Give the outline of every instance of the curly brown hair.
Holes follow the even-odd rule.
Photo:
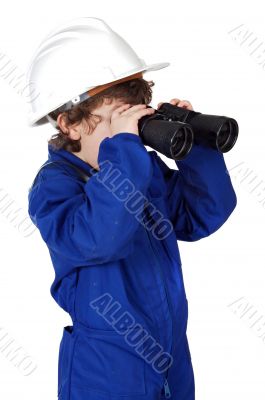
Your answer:
[[[101,120],[101,116],[92,113],[96,108],[101,106],[106,98],[106,104],[111,104],[114,99],[122,101],[133,105],[140,104],[144,104],[148,105],[152,99],[152,87],[156,84],[152,81],[147,81],[142,78],[136,78],[131,80],[119,83],[108,88],[91,97],[67,111],[63,112],[67,126],[80,123],[84,120],[86,121],[89,128],[88,134],[92,133],[96,126]],[[57,124],[56,128],[58,131],[47,141],[54,149],[64,149],[71,152],[79,152],[81,149],[81,140],[73,140],[69,138],[69,131],[64,132]],[[52,119],[56,121],[60,111],[57,109],[48,114]]]

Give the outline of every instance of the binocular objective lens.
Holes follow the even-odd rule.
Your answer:
[[[234,145],[237,139],[238,133],[238,129],[237,124],[232,121],[234,120],[228,120],[223,124],[217,137],[217,147],[222,153],[229,151]]]

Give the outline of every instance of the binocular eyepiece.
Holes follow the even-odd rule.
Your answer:
[[[224,116],[212,115],[204,114],[186,109],[167,103],[163,103],[160,108],[151,115],[144,116],[138,122],[139,134],[144,144],[149,146],[170,158],[176,160],[180,160],[186,157],[189,153],[194,143],[201,143],[207,146],[214,148],[223,153],[227,152],[233,148],[238,136],[238,125],[235,119]]]

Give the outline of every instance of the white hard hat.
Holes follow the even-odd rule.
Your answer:
[[[31,60],[26,76],[28,85],[33,89],[30,94],[30,107],[28,120],[29,126],[41,125],[48,122],[47,114],[64,105],[66,110],[90,97],[86,92],[97,86],[118,80],[136,73],[158,70],[168,66],[169,62],[147,65],[143,59],[139,58],[129,44],[119,35],[110,28],[102,19],[91,17],[81,17],[67,21],[49,33],[41,43]]]

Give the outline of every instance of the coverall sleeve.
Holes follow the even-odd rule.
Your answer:
[[[140,191],[144,196],[140,197],[139,209],[144,207],[144,198],[151,180],[153,169],[151,159],[139,136],[126,132],[122,132],[111,138],[107,137],[100,144],[98,158],[100,170],[91,176],[83,187],[75,178],[62,174],[44,177],[29,193],[29,203],[28,212],[34,224],[38,227],[42,237],[50,249],[74,262],[89,265],[106,262],[125,257],[133,250],[133,243],[132,239],[139,225],[138,221],[133,214],[128,211],[124,203],[135,191]],[[106,167],[101,168],[105,163],[112,168],[106,173]]]
[[[175,161],[178,170],[169,168],[157,154],[157,157],[166,182],[167,191],[166,195],[170,221],[173,223],[175,233],[178,240],[192,242],[208,236],[218,230],[228,218],[236,206],[237,202],[237,198],[231,182],[230,176],[225,163],[223,154],[216,149],[208,147],[206,145],[194,143],[190,153],[182,160]]]

